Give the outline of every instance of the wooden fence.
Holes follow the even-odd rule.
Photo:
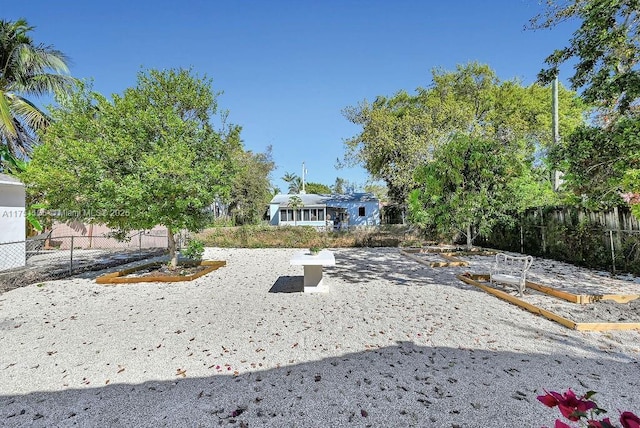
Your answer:
[[[613,273],[626,272],[640,275],[640,223],[626,207],[617,207],[607,211],[591,211],[583,208],[561,207],[550,209],[533,209],[528,211],[518,219],[514,225],[496,227],[490,237],[482,240],[479,244],[495,248],[551,258],[598,269],[606,269]]]

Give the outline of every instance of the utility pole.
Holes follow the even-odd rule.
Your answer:
[[[560,140],[559,131],[559,123],[558,100],[558,77],[556,76],[553,81],[552,86],[552,106],[553,116],[552,120],[553,134],[553,140],[554,146],[558,144]]]
[[[559,113],[558,90],[558,76],[556,75],[552,83],[552,121],[553,143],[554,147],[560,143],[559,126]],[[563,172],[554,169],[553,174],[553,188],[557,191],[562,183],[562,178]]]
[[[302,166],[302,189],[301,194],[306,194],[305,183],[305,176],[307,172],[306,167],[305,169],[305,164],[303,161]]]

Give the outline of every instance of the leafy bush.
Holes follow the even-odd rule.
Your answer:
[[[194,260],[198,260],[196,261],[202,260],[204,253],[204,243],[197,239],[191,239],[187,245],[187,248],[182,251],[183,256],[189,259]]]
[[[321,231],[309,226],[261,226],[249,226],[208,229],[197,235],[207,246],[224,247],[265,248],[308,248],[312,246],[317,246],[323,248],[336,248],[366,246],[377,247],[401,246],[408,241],[415,243],[423,241],[417,232],[406,227],[384,226],[376,228],[359,228],[348,231]]]

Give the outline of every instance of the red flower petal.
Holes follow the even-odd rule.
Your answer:
[[[581,412],[585,413],[589,410],[590,410],[596,407],[596,403],[592,401],[584,400],[580,400],[575,406],[576,409]]]
[[[620,419],[621,424],[625,428],[640,428],[640,418],[633,413],[631,412],[626,411],[621,414]]]
[[[564,417],[572,421],[577,421],[581,418],[580,417],[576,415],[576,409],[573,407],[567,406],[567,405],[563,403],[559,403],[558,406],[561,413]]]
[[[542,395],[537,397],[537,398],[540,402],[546,406],[551,408],[556,406],[558,403],[557,399],[552,396],[551,394],[547,393],[546,395]]]
[[[569,388],[565,393],[564,395],[565,399],[570,400],[576,400],[577,398],[574,392]]]
[[[555,428],[574,428],[569,425],[557,419],[555,422]]]

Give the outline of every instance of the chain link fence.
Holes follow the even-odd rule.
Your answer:
[[[59,236],[43,234],[18,242],[0,243],[0,292],[31,283],[71,276],[82,272],[99,270],[146,258],[164,255],[168,246],[168,237],[166,232],[152,231],[142,231],[130,235],[123,240],[108,236]],[[188,238],[184,232],[176,236],[177,247],[181,248]]]

